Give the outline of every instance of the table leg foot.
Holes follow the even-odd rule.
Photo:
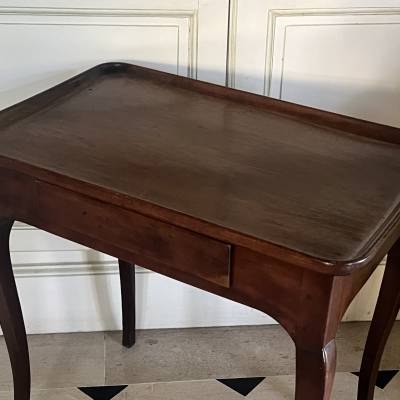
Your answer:
[[[312,350],[306,350],[296,347],[296,400],[330,400],[333,384],[336,366],[336,345],[334,339],[323,348]]]
[[[9,235],[14,221],[4,219],[0,219],[0,321],[8,351],[12,369],[14,388],[14,400],[30,400],[30,367],[29,356],[26,333],[20,304],[11,264],[9,249]]]
[[[130,348],[135,344],[136,339],[135,316],[136,309],[135,300],[135,265],[119,260],[119,267],[121,287],[122,309],[123,333],[123,346]]]
[[[400,308],[400,241],[389,251],[386,267],[377,303],[368,336],[364,352],[360,373],[357,400],[373,400],[376,381],[379,370],[380,363],[385,346]]]

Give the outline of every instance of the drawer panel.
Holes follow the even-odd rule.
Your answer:
[[[101,202],[86,196],[43,182],[38,182],[37,216],[39,225],[42,220],[46,228],[73,241],[75,232],[77,242],[82,242],[84,237],[91,238],[89,248],[99,242],[98,250],[104,251],[107,247],[120,249],[131,254],[134,258],[126,261],[134,261],[140,264],[141,256],[145,260],[151,260],[154,267],[158,264],[178,270],[225,287],[229,287],[231,249],[230,245],[219,241],[119,207]],[[70,233],[65,235],[61,228]],[[150,269],[152,265],[142,265]]]

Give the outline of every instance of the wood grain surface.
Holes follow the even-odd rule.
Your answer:
[[[107,63],[88,71],[62,84],[0,113],[0,276],[0,322],[4,332],[14,376],[14,400],[28,400],[30,396],[30,368],[23,320],[11,266],[8,241],[13,220],[19,220],[119,258],[123,271],[121,278],[131,292],[124,299],[124,318],[131,335],[123,340],[126,345],[134,344],[134,316],[128,312],[134,305],[134,281],[131,265],[136,262],[157,272],[215,294],[251,306],[272,316],[286,329],[296,345],[296,400],[330,400],[336,364],[335,337],[339,323],[348,306],[389,250],[389,262],[363,362],[359,398],[371,398],[381,354],[399,306],[397,282],[399,254],[400,130],[266,98],[134,66]]]
[[[400,192],[400,163],[399,130],[269,99],[134,66],[116,64],[100,66],[0,114],[0,162],[10,163],[37,177],[58,184],[69,179],[82,185],[79,190],[96,197],[100,191],[105,201],[123,202],[127,207],[140,208],[138,204],[146,205],[137,211],[148,213],[151,206],[158,207],[174,216],[174,224],[184,226],[186,216],[198,222],[189,228],[201,231],[202,221],[218,229],[211,234],[222,241],[229,238],[217,232],[232,232],[332,263],[347,263],[366,258],[378,239],[398,224]]]

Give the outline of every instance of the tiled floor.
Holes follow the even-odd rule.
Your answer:
[[[170,400],[190,399],[197,400],[231,400],[247,398],[251,400],[293,400],[294,382],[294,347],[288,335],[278,326],[166,330],[138,331],[136,345],[131,349],[124,349],[120,343],[121,333],[92,333],[41,335],[29,337],[32,368],[33,388],[32,400],[101,400],[105,399]],[[335,381],[334,400],[356,400],[357,375],[349,373],[358,371],[368,327],[368,323],[348,323],[342,325],[338,337],[338,373]],[[390,370],[395,372],[383,372],[380,381],[382,389],[377,388],[375,399],[398,400],[400,396],[400,367],[400,323],[397,323],[389,341],[382,364],[382,370]],[[12,400],[12,379],[4,339],[0,339],[0,400]]]

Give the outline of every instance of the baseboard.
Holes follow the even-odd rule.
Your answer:
[[[121,329],[121,311],[119,277],[117,263],[107,263],[102,272],[99,264],[94,265],[60,266],[41,268],[27,271],[27,267],[16,267],[17,284],[25,317],[27,330],[30,334],[63,332],[106,331]],[[273,319],[258,311],[211,294],[141,268],[137,268],[137,329],[174,328],[270,324],[276,323]],[[371,319],[376,299],[370,295],[378,286],[383,267],[379,267],[374,276],[353,302],[345,316],[344,321],[365,321]]]
[[[42,333],[121,330],[121,311],[119,277],[114,266],[108,265],[105,273],[99,273],[99,266],[74,266],[67,275],[65,269],[58,267],[51,269],[53,275],[49,275],[39,267],[37,277],[32,270],[28,272],[23,268],[16,267],[17,283],[28,333]],[[137,292],[137,329],[172,328],[263,324],[275,323],[272,319],[257,311],[151,272],[139,268],[136,276]],[[55,273],[60,269],[61,275]]]

